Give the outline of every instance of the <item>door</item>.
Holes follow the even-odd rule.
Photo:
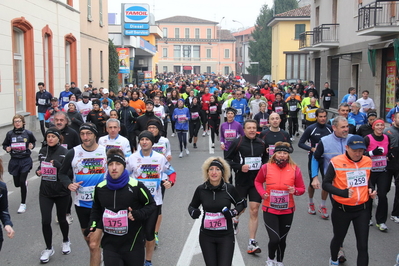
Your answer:
[[[335,58],[337,59],[331,59],[331,68],[330,66],[331,72],[331,88],[333,91],[335,95],[335,97],[332,97],[331,106],[333,108],[338,108],[338,104],[339,100],[340,99],[344,96],[338,94],[339,82],[339,58]]]

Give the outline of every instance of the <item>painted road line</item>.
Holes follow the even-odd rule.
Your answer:
[[[212,142],[210,134],[208,138],[208,142],[209,146],[208,144],[209,148],[209,154],[214,154],[214,148],[212,148]]]

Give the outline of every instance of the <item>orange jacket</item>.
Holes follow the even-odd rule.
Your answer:
[[[138,113],[139,116],[145,112],[146,110],[146,106],[144,102],[140,99],[135,100],[137,101],[130,100],[129,102],[129,106],[130,106],[136,110],[137,113],[137,109],[140,109],[141,111],[142,112]]]

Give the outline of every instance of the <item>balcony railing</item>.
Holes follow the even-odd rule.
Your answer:
[[[313,31],[305,31],[299,35],[299,49],[309,48],[312,47],[313,43]]]
[[[359,8],[358,11],[358,31],[375,27],[386,27],[397,26],[397,22],[399,19],[399,5],[398,1],[394,1],[384,2],[377,1]]]
[[[319,26],[314,28],[313,31],[313,45],[323,44],[327,44],[339,43],[338,36],[338,32],[339,24],[322,24]]]

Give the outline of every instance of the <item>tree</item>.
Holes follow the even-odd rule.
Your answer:
[[[119,65],[119,61],[118,54],[112,40],[110,38],[109,41],[109,89],[115,92],[115,93],[119,90],[118,81]]]
[[[271,27],[267,26],[267,25],[273,17],[273,13],[278,14],[294,9],[298,8],[298,4],[296,0],[275,0],[273,8],[269,8],[267,4],[262,7],[256,21],[255,30],[251,33],[254,40],[249,42],[249,57],[252,62],[259,62],[259,65],[251,65],[247,68],[248,72],[252,75],[262,75],[271,73],[271,39],[272,41]]]

